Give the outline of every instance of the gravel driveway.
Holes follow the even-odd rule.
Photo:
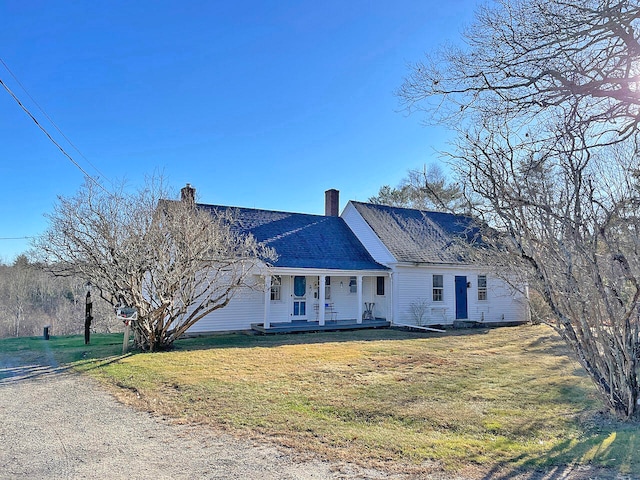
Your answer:
[[[320,461],[299,461],[274,446],[247,442],[204,427],[179,425],[132,409],[119,403],[90,378],[51,366],[31,365],[7,365],[6,359],[0,366],[0,479],[262,479],[326,479],[405,478],[391,476],[372,470],[363,470],[354,466]]]

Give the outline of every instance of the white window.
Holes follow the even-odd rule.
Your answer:
[[[487,300],[487,276],[485,275],[479,275],[478,278],[478,299],[479,301],[483,301]]]
[[[271,301],[280,301],[281,299],[281,276],[277,275],[271,277]]]
[[[357,281],[355,276],[351,276],[349,280],[349,285],[350,293],[357,293]]]
[[[439,275],[433,274],[433,278],[432,297],[434,302],[439,302],[443,301],[443,275],[439,274]]]
[[[331,297],[331,279],[328,275],[326,278],[325,276],[325,300],[329,300]]]

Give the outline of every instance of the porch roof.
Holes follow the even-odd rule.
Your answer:
[[[225,206],[198,204],[199,208],[215,211],[232,210],[237,222],[237,230],[244,234],[252,234],[257,240],[274,249],[279,257],[272,266],[286,268],[305,268],[347,270],[388,270],[388,268],[376,262],[346,224],[342,218],[338,217]]]

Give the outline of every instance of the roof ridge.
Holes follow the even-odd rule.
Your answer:
[[[297,215],[314,217],[325,218],[341,218],[339,217],[333,217],[322,214],[309,213],[280,210],[266,209],[262,208],[250,207],[234,206],[228,205],[214,204],[196,203],[196,207],[205,207],[218,208],[235,209],[247,211],[264,212],[281,214],[292,215]]]
[[[442,211],[425,209],[409,207],[393,206],[394,205],[381,204],[369,202],[365,202],[350,200],[350,203],[355,204],[359,204],[365,206],[369,206],[377,208],[381,208],[403,210],[426,213],[429,214],[434,214],[449,215],[455,217],[460,217],[472,219],[474,217],[464,214],[460,213],[444,212]]]

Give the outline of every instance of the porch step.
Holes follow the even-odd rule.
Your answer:
[[[251,325],[252,329],[263,334],[293,333],[348,330],[368,329],[377,328],[388,328],[391,323],[383,319],[375,319],[371,320],[363,320],[362,323],[358,323],[354,320],[338,320],[326,321],[325,325],[321,325],[316,321],[309,321],[305,322],[301,321],[272,323],[269,329],[265,329],[263,323],[256,323]]]

